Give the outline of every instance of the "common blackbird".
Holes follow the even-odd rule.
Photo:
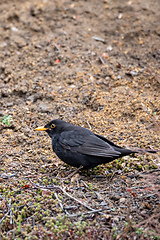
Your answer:
[[[42,131],[46,131],[52,139],[52,146],[53,150],[60,159],[64,162],[70,165],[75,167],[79,167],[83,166],[83,169],[88,169],[98,166],[96,165],[107,163],[113,161],[113,160],[123,156],[128,155],[132,153],[143,152],[143,150],[134,150],[127,149],[116,145],[101,135],[95,134],[91,131],[85,128],[71,124],[59,119],[56,119],[51,121],[43,127],[36,128],[35,130]],[[153,153],[157,152],[154,150],[144,150],[145,151]]]

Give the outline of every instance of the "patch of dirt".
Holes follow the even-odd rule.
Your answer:
[[[26,1],[21,0],[7,1],[2,0],[0,6],[0,117],[12,116],[12,122],[8,125],[4,122],[0,122],[1,139],[0,154],[0,209],[1,239],[133,239],[160,239],[160,233],[159,190],[160,177],[158,168],[155,172],[151,170],[160,167],[159,154],[130,156],[96,168],[88,172],[81,172],[77,177],[65,182],[54,179],[57,174],[63,177],[70,168],[59,160],[52,151],[50,141],[47,134],[33,131],[37,127],[43,125],[53,119],[59,118],[77,125],[83,126],[90,129],[94,132],[105,136],[116,144],[123,146],[135,148],[150,148],[159,149],[160,115],[159,103],[160,99],[160,50],[159,46],[160,38],[160,4],[158,0],[113,1],[109,0],[99,1],[44,0]],[[61,186],[63,189],[47,189],[51,185]],[[85,202],[89,209],[77,202],[77,200]],[[139,173],[142,171],[149,171],[149,173]]]

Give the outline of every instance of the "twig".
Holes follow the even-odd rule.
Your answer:
[[[23,178],[32,178],[30,177],[34,178],[39,177],[48,176],[48,174],[41,174],[37,175],[33,174],[34,175],[30,174],[32,175],[30,175],[25,176],[24,174]],[[53,173],[51,174],[55,173],[56,170],[57,172],[57,169],[51,172]]]
[[[53,41],[52,42],[53,44],[60,53],[61,53],[61,51],[57,44]]]
[[[67,214],[68,217],[77,217],[78,216],[90,214],[102,211],[102,209],[98,210],[100,209],[96,210],[94,210],[86,212],[82,214],[83,213],[71,214],[63,207],[63,206],[57,194],[57,193],[54,192],[54,194],[56,198],[57,199],[60,206],[63,212],[64,210],[65,214]]]
[[[10,224],[13,224],[13,213],[11,207],[11,203],[12,199],[10,198],[8,206],[9,207],[10,215]]]
[[[47,175],[49,174],[44,174],[40,175],[34,175],[22,176],[25,178],[30,178],[33,177],[31,178],[42,177]]]
[[[106,178],[108,176],[104,175],[93,175],[91,176],[92,180],[94,178]]]
[[[58,190],[62,190],[60,188],[62,187],[58,186],[49,186],[45,187],[34,183],[34,182],[29,179],[29,180],[34,187],[38,189],[44,190],[44,191],[52,189]]]
[[[141,188],[139,189],[144,188],[148,188],[152,186],[151,183],[150,185],[146,185],[142,186],[131,187],[131,189],[138,189]],[[137,183],[139,183],[138,181]],[[141,182],[141,181],[140,180],[140,182]]]
[[[44,190],[44,191],[53,189],[55,190],[59,190],[61,191],[66,195],[73,200],[77,202],[88,209],[92,211],[93,211],[97,210],[90,207],[86,204],[77,199],[65,191],[64,188],[63,188],[59,186],[52,186],[54,185],[44,186],[46,187],[33,183],[30,179],[30,181],[35,188]],[[99,209],[99,211],[102,211],[102,209]]]
[[[92,211],[96,210],[90,207],[84,203],[83,203],[74,197],[72,196],[68,193],[62,188],[60,187],[63,193],[69,197],[70,198],[82,205]]]
[[[154,194],[145,195],[145,198],[148,198],[153,197],[157,195],[156,193],[152,193]],[[140,197],[137,198],[140,200],[144,200],[144,196]]]
[[[68,215],[66,216],[70,216],[70,214],[68,212],[63,206],[56,192],[54,192],[54,195],[56,199],[57,199],[60,206],[63,212],[66,212],[64,213]]]
[[[86,181],[85,183],[82,179],[81,181],[85,187],[89,189],[89,187],[86,183]]]
[[[155,218],[158,219],[160,217],[160,213],[159,213],[155,215],[154,215],[149,218],[148,218],[145,220],[136,225],[136,226],[138,229],[141,225],[151,222],[151,220]]]
[[[100,56],[99,58],[102,64],[105,65],[105,63],[102,57]]]
[[[4,179],[7,179],[12,177],[17,176],[18,173],[14,173],[16,174],[6,175],[8,174],[3,174],[0,176]]]
[[[141,174],[139,175],[146,174],[150,174],[154,172],[160,172],[160,169],[153,169],[148,171],[144,171],[138,174]]]
[[[97,41],[101,41],[101,42],[105,43],[105,40],[101,38],[93,36],[92,38]]]
[[[90,130],[92,130],[92,128],[88,121],[87,122],[87,123],[89,127]]]
[[[96,194],[96,195],[98,199],[98,200],[102,200],[107,204],[105,200],[104,199],[101,194],[96,191],[93,192]],[[86,185],[86,181],[85,183],[82,179],[81,181],[84,185],[86,187],[90,190],[91,190],[87,184]]]
[[[9,214],[10,210],[7,211],[7,212],[0,221],[0,225],[8,214]]]
[[[0,221],[0,225],[2,223],[6,216],[10,213],[10,224],[14,223],[13,222],[13,216],[11,208],[11,203],[12,199],[10,197],[9,202],[9,204],[7,204],[8,208],[8,211],[7,212]]]
[[[102,209],[97,209],[99,210],[94,210],[83,213],[71,214],[73,215],[69,214],[69,217],[77,217],[83,215],[91,214],[96,213],[98,213],[102,211]]]

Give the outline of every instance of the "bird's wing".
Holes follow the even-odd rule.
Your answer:
[[[78,131],[68,131],[61,133],[61,134],[59,138],[59,142],[64,149],[67,149],[74,152],[77,152],[88,155],[104,157],[116,157],[120,156],[121,153],[118,151],[114,150],[114,148],[108,143],[97,137],[96,135]]]
[[[95,133],[96,136],[106,142],[111,146],[116,148],[123,149],[123,148],[115,144],[114,143],[103,136],[96,134]]]

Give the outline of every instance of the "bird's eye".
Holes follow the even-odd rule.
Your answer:
[[[51,124],[51,128],[55,128],[57,126],[55,124]]]

